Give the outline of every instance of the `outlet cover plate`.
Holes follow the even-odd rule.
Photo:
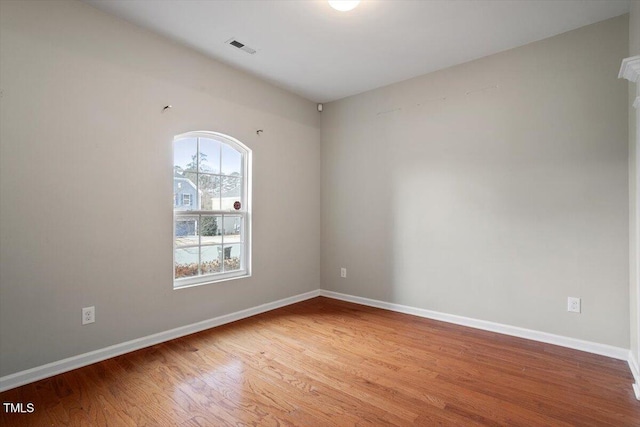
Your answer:
[[[580,313],[581,311],[581,299],[577,297],[568,297],[568,300],[567,311],[572,312]]]
[[[95,306],[90,306],[92,307],[84,307],[82,310],[82,325],[90,324],[95,322]]]

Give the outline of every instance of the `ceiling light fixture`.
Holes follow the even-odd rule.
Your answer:
[[[360,0],[328,0],[328,2],[332,8],[336,9],[336,10],[344,12],[349,11],[357,7],[360,2]]]

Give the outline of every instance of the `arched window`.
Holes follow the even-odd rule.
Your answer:
[[[203,284],[250,275],[250,232],[251,228],[250,197],[251,150],[234,138],[214,132],[197,131],[175,136],[173,143],[174,234],[174,288]]]

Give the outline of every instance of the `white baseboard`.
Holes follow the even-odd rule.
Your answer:
[[[0,392],[98,362],[133,351],[249,317],[319,296],[331,298],[408,314],[489,331],[562,346],[627,361],[635,380],[633,387],[637,398],[640,399],[640,371],[629,350],[621,348],[503,324],[470,318],[387,302],[323,290],[316,290],[236,312],[166,331],[111,346],[5,376],[0,378]]]
[[[629,349],[622,348],[553,334],[487,321],[403,305],[324,290],[320,290],[320,296],[336,299],[417,316],[479,329],[527,339],[556,345],[627,361],[629,360]]]
[[[640,401],[640,369],[638,365],[638,361],[634,359],[633,355],[630,350],[629,355],[628,362],[631,372],[634,378],[635,383],[633,384],[633,388],[636,398]]]
[[[9,375],[0,378],[0,392],[85,366],[127,353],[174,339],[269,311],[319,296],[319,290],[312,291],[225,315],[151,335],[75,356],[26,370]]]

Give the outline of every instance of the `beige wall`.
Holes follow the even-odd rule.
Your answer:
[[[319,115],[314,104],[76,1],[14,2],[1,1],[0,18],[1,153],[0,158],[0,376],[100,348],[320,288],[320,144]],[[172,171],[171,144],[173,135],[191,130],[212,130],[235,136],[253,150],[254,177],[253,277],[176,291],[172,290]],[[81,307],[95,305],[97,323],[81,327]],[[173,104],[173,110],[160,114],[165,104]]]
[[[628,55],[628,16],[622,16],[516,49],[327,104],[322,117],[322,285],[324,289],[537,330],[625,348],[629,347],[629,272],[627,84],[616,76],[622,59]],[[567,296],[582,297],[582,314],[567,313]],[[348,277],[341,280],[338,268],[347,267]]]
[[[637,123],[640,110],[636,110],[633,106],[636,96],[640,95],[640,83],[636,84],[629,82],[629,156],[630,234],[630,308],[631,350],[636,361],[639,361],[639,336],[640,332],[639,319],[639,302],[638,276],[639,272],[638,233],[638,190],[639,186],[638,163]],[[632,1],[631,6],[629,24],[629,56],[640,55],[640,1]]]

